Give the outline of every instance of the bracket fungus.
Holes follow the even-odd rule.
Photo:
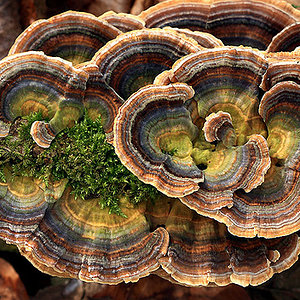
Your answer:
[[[58,58],[49,57],[40,52],[35,52],[34,51],[9,56],[0,62],[0,97],[1,109],[0,114],[1,136],[7,135],[9,130],[9,125],[16,117],[25,116],[33,112],[41,111],[44,117],[50,119],[49,124],[42,121],[34,124],[32,128],[32,136],[38,145],[45,148],[49,147],[56,134],[68,126],[72,126],[82,115],[84,110],[82,102],[87,78],[87,74],[83,71],[76,69],[68,62]]]
[[[99,73],[103,74],[105,82],[116,91],[125,101],[131,94],[147,84],[151,84],[156,76],[163,71],[169,69],[176,60],[188,54],[196,52],[201,49],[197,42],[183,35],[179,34],[172,30],[154,29],[142,29],[144,30],[133,31],[122,34],[113,40],[109,42],[96,53],[91,62],[95,64],[99,67]]]
[[[193,90],[187,85],[178,83],[173,85],[164,86],[150,85],[142,88],[131,96],[120,109],[115,121],[114,130],[114,134],[115,138],[114,142],[115,150],[123,164],[141,180],[146,183],[152,184],[159,190],[172,197],[177,197],[188,194],[198,189],[198,182],[204,181],[202,171],[198,169],[191,156],[193,147],[193,142],[197,136],[198,132],[197,127],[193,124],[188,111],[182,104],[185,101],[193,96]]]
[[[40,270],[52,275],[108,284],[135,281],[152,273],[186,286],[239,284],[243,286],[261,284],[277,273],[287,269],[296,261],[300,252],[299,234],[300,226],[300,75],[299,30],[300,12],[284,2],[277,0],[167,0],[135,16],[110,11],[97,18],[89,14],[69,11],[46,20],[36,21],[23,32],[10,50],[9,56],[0,61],[0,142],[5,141],[4,146],[0,145],[0,238],[17,245],[21,253]],[[18,143],[19,157],[9,156],[7,151],[8,139]],[[39,111],[43,116],[31,125],[30,116],[24,121],[16,118],[26,116]],[[21,142],[28,137],[28,150]],[[30,152],[30,159],[22,153],[24,149]],[[28,133],[20,138],[25,126]],[[45,166],[46,174],[37,172]],[[30,166],[21,160],[30,160]]]
[[[30,25],[16,40],[9,52],[9,55],[32,50],[35,51],[43,51],[46,55],[60,57],[72,62],[74,64],[79,64],[91,60],[95,53],[105,44],[110,40],[113,39],[121,33],[116,27],[90,14],[72,11],[69,11],[53,17],[47,20],[39,20]]]
[[[225,225],[208,218],[198,215],[195,211],[191,210],[176,199],[171,199],[161,198],[153,204],[149,204],[146,213],[148,219],[151,225],[155,228],[157,224],[164,225],[170,236],[170,243],[168,249],[167,255],[159,259],[162,268],[176,282],[189,286],[210,285],[215,284],[219,286],[235,283],[243,286],[252,285],[259,285],[272,277],[274,273],[278,273],[288,268],[297,260],[300,250],[299,237],[295,234],[284,237],[269,240],[261,238],[249,239],[236,237],[230,234],[227,230]],[[158,275],[167,279],[169,278],[160,271]]]
[[[298,140],[298,105],[297,83],[277,83],[281,86],[276,88],[276,81],[286,80],[292,74],[287,70],[295,70],[293,78],[297,78],[297,59],[280,63],[274,60],[268,70],[268,61],[262,54],[247,48],[224,47],[200,51],[195,54],[191,54],[179,60],[173,65],[172,70],[166,72],[164,76],[160,75],[155,83],[172,82],[185,82],[193,87],[195,94],[192,105],[186,102],[187,108],[191,111],[196,109],[197,113],[192,112],[191,116],[197,115],[197,123],[206,130],[215,130],[208,126],[213,117],[220,115],[222,111],[230,114],[232,121],[232,126],[227,127],[232,134],[232,127],[235,131],[234,142],[218,142],[215,148],[210,148],[205,142],[204,136],[200,137],[201,153],[207,150],[210,154],[206,161],[207,168],[203,171],[204,175],[204,182],[200,183],[198,191],[182,197],[181,201],[201,214],[211,217],[227,225],[231,233],[240,236],[250,237],[259,236],[271,238],[289,234],[299,229],[299,178],[299,167],[296,160],[299,147]],[[262,100],[260,86],[268,85],[275,84],[273,88],[265,94],[263,99],[279,93],[278,97],[284,99],[278,107],[277,121],[272,124],[281,124],[281,138],[277,129],[273,130],[276,135],[271,133],[272,127],[263,115],[261,110],[266,100]],[[287,146],[281,152],[294,157],[290,160],[291,167],[279,167],[277,174],[275,165],[279,158],[280,164],[285,157],[274,157],[274,142],[281,148]],[[233,167],[227,168],[226,161],[252,166],[252,171],[248,168]],[[284,222],[278,211],[286,209]],[[279,203],[276,207],[278,213],[274,213],[274,203]],[[210,123],[218,128],[218,122]],[[269,155],[269,146],[272,160],[272,167]],[[207,123],[204,123],[204,118],[208,118]],[[283,74],[280,69],[286,70]],[[222,80],[218,77],[222,74]],[[280,114],[281,109],[285,112]],[[222,123],[222,118],[218,120]],[[243,175],[243,170],[247,170]],[[283,138],[288,140],[284,142]],[[234,143],[238,145],[229,145]],[[268,138],[267,142],[264,137]]]
[[[139,15],[145,22],[148,28],[169,26],[177,28],[187,28],[192,30],[203,31],[210,33],[222,40],[225,45],[240,45],[249,46],[263,50],[267,48],[273,37],[286,27],[300,20],[300,12],[284,1],[270,0],[260,1],[262,0],[232,0],[228,1],[220,0],[205,0],[207,1],[191,0],[186,1],[180,0],[169,0],[158,4],[146,10]]]
[[[232,120],[230,114],[225,112],[219,111],[220,112],[210,114],[206,119],[202,129],[204,132],[204,136],[206,140],[207,141],[211,143],[217,141],[222,141],[226,147],[228,147],[236,145],[236,136],[232,122]]]
[[[269,63],[268,68],[262,78],[262,82],[261,82],[260,86],[264,91],[268,91],[271,88],[276,84],[283,81],[293,81],[300,84],[300,71],[299,67],[300,59],[300,54],[298,58],[294,58],[294,55],[290,52],[288,56],[287,53],[279,53],[281,54],[285,54],[282,60],[280,57],[276,58],[272,58],[268,59]]]
[[[149,226],[143,214],[145,210],[144,205],[138,208],[124,201],[121,207],[128,218],[108,214],[108,210],[100,207],[96,198],[87,200],[77,199],[71,193],[70,188],[65,189],[64,183],[55,186],[53,192],[58,198],[56,202],[50,203],[46,201],[45,185],[38,180],[27,177],[12,178],[7,175],[7,183],[0,183],[0,237],[10,243],[15,243],[23,255],[42,271],[57,276],[78,278],[82,280],[111,284],[116,284],[121,282],[136,281],[141,277],[147,276],[151,272],[159,268],[158,259],[166,253],[168,244],[168,233],[161,227],[152,232],[149,231]]]

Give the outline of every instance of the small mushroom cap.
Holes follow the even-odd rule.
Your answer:
[[[274,36],[287,26],[300,20],[300,15],[299,11],[283,1],[271,0],[253,0],[249,1],[239,0],[233,0],[227,1],[221,0],[206,0],[202,1],[196,0],[190,0],[186,1],[180,0],[170,0],[158,4],[146,10],[139,15],[145,22],[148,28],[169,26],[179,28],[186,28],[199,31],[205,31],[222,40],[225,45],[242,45],[254,47],[262,50],[266,49]]]
[[[210,114],[206,119],[206,120],[202,129],[204,131],[204,135],[206,140],[211,143],[217,141],[223,141],[223,143],[227,146],[232,146],[236,144],[236,137],[231,118],[230,114],[225,112],[219,111],[220,112]]]
[[[90,14],[86,13],[72,11],[68,11],[45,20],[39,20],[30,25],[16,40],[9,52],[9,55],[32,50],[39,51],[43,51],[46,55],[53,56],[57,56],[77,64],[91,60],[94,54],[105,44],[110,40],[113,39],[121,33],[117,28],[98,18]]]
[[[37,112],[41,111],[44,117],[51,119],[46,131],[44,126],[38,126],[33,130],[35,139],[37,143],[43,145],[49,141],[49,136],[57,133],[68,126],[73,125],[76,120],[83,114],[83,106],[82,101],[86,83],[88,76],[84,71],[76,69],[68,62],[58,58],[49,57],[40,52],[31,51],[9,56],[0,61],[0,76],[2,79],[0,83],[0,121],[7,124],[13,121],[16,117],[28,115],[33,112]],[[2,126],[0,126],[1,130],[5,136],[5,129],[2,131]],[[41,128],[41,131],[36,131]]]
[[[267,52],[275,52],[292,51],[296,49],[296,48],[300,46],[300,22],[297,22],[286,27],[280,32],[275,36],[273,38],[267,49]]]
[[[98,18],[107,22],[117,28],[122,32],[126,32],[134,30],[139,30],[145,28],[145,23],[142,19],[137,16],[125,13],[116,13],[113,11],[109,11],[107,12],[106,12],[100,16]]]
[[[182,196],[190,193],[198,189],[198,182],[203,181],[203,175],[202,171],[198,169],[191,156],[194,141],[198,133],[197,127],[192,122],[188,111],[183,105],[184,101],[192,97],[194,93],[191,87],[183,83],[179,83],[171,85],[165,86],[150,85],[142,88],[128,99],[120,109],[114,125],[114,134],[115,138],[114,142],[115,150],[122,163],[142,181],[146,183],[154,185],[158,190],[169,196],[174,197]]]
[[[209,285],[213,283],[221,286],[233,283],[244,286],[251,285],[258,285],[266,281],[273,276],[274,273],[278,273],[289,268],[292,264],[296,262],[300,249],[299,237],[295,234],[285,237],[269,240],[260,238],[248,239],[235,237],[228,233],[225,225],[199,215],[185,206],[179,200],[174,200],[165,223],[165,227],[170,236],[170,244],[168,249],[167,256],[160,258],[160,263],[163,269],[175,280],[181,284],[190,286]],[[165,211],[161,211],[161,206],[158,201],[152,208],[148,208],[150,215],[165,215]],[[166,201],[164,198],[159,201]],[[158,203],[158,210],[155,209]]]
[[[107,141],[112,144],[113,142],[113,128],[114,120],[117,115],[118,109],[120,108],[124,101],[105,81],[97,66],[90,64],[86,64],[78,66],[87,73],[88,73],[89,77],[87,81],[84,95],[83,104],[90,118],[94,121],[100,114],[103,127],[106,134]]]
[[[104,75],[104,79],[110,87],[111,87],[125,100],[134,92],[140,88],[148,84],[152,84],[155,77],[164,70],[169,69],[176,60],[188,54],[197,52],[200,48],[197,42],[183,35],[179,34],[172,30],[152,29],[142,29],[144,30],[133,31],[122,34],[100,49],[95,55],[92,62],[99,66],[99,72]]]
[[[43,121],[36,121],[32,124],[31,128],[30,133],[33,139],[40,147],[45,148],[49,148],[51,144],[55,137],[55,133],[52,129],[49,123],[47,123]]]

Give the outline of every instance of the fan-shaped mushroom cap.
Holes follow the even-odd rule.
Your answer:
[[[198,189],[198,182],[204,181],[202,171],[198,169],[191,156],[193,148],[193,142],[197,136],[198,132],[197,127],[193,124],[187,109],[183,107],[183,102],[193,96],[193,90],[185,84],[178,83],[173,85],[163,86],[150,85],[142,88],[128,99],[120,109],[114,125],[114,134],[115,138],[114,142],[115,150],[123,164],[142,181],[153,185],[168,196],[175,197],[188,194]]]
[[[78,278],[85,281],[92,281],[110,284],[116,284],[122,282],[136,281],[141,277],[146,276],[159,267],[158,259],[166,253],[168,244],[168,234],[163,228],[159,228],[152,233],[149,232],[149,226],[143,214],[144,209],[138,209],[126,203],[122,204],[122,209],[128,218],[108,214],[108,210],[101,209],[97,199],[83,200],[75,200],[68,189],[61,199],[56,202],[52,208],[48,210],[39,226],[39,231],[34,232],[26,247],[20,247],[22,254],[29,258],[34,265],[47,267],[41,270],[51,273],[53,268],[54,274]]]
[[[61,197],[66,185],[66,180],[54,183],[50,183],[47,187],[39,180],[27,177],[16,176],[12,177],[10,170],[5,167],[6,183],[0,182],[0,237],[9,243],[13,243],[17,245],[25,245],[28,240],[34,231],[38,230],[38,226],[44,215],[50,203]]]
[[[77,64],[91,60],[94,54],[105,44],[110,40],[113,39],[121,33],[117,28],[98,18],[90,14],[86,13],[70,11],[54,16],[47,20],[39,20],[30,25],[16,40],[9,53],[13,54],[32,50],[39,51],[43,51],[46,55],[53,56],[57,56],[72,62],[73,64]]]
[[[261,237],[272,238],[287,235],[297,231],[300,227],[299,200],[300,183],[299,176],[299,162],[297,167],[298,171],[291,169],[282,167],[273,160],[271,167],[265,178],[265,182],[260,186],[247,194],[242,191],[235,192],[233,199],[234,205],[231,209],[223,208],[216,214],[212,213],[206,214],[222,222],[226,223],[230,232],[235,235],[252,237],[256,235]]]
[[[205,31],[210,33],[222,40],[225,45],[245,45],[254,47],[260,49],[266,49],[274,36],[287,26],[300,20],[300,13],[290,5],[283,1],[271,0],[267,0],[263,1],[259,0],[231,0],[227,1],[221,0],[190,0],[186,1],[180,0],[170,0],[158,4],[141,13],[140,16],[145,22],[147,27],[162,27],[169,26],[179,28],[187,28],[192,30]]]
[[[68,126],[73,124],[83,113],[83,108],[82,101],[87,79],[87,75],[84,71],[75,69],[70,63],[61,59],[49,57],[40,52],[29,51],[29,52],[9,56],[0,62],[0,76],[2,79],[0,83],[0,100],[1,108],[0,113],[1,135],[6,135],[8,126],[3,126],[4,123],[8,124],[17,117],[28,115],[33,112],[41,111],[44,117],[51,119],[48,125],[45,123],[36,123],[33,129],[33,137],[38,144],[48,148],[55,134]]]
[[[274,52],[291,51],[295,50],[299,45],[300,47],[300,22],[297,22],[286,27],[280,32],[275,36],[273,38],[267,49],[268,52]]]
[[[165,222],[165,227],[170,236],[170,244],[168,249],[167,256],[163,257],[159,260],[162,267],[174,279],[182,284],[191,286],[215,284],[220,285],[226,285],[231,283],[235,283],[244,286],[249,285],[257,285],[266,281],[273,276],[273,274],[287,269],[295,262],[300,251],[299,237],[295,234],[285,237],[269,240],[256,238],[252,239],[238,238],[229,234],[225,225],[199,215],[185,206],[176,199],[171,207],[167,220]],[[160,210],[161,205],[157,202],[149,210],[149,215],[165,215],[165,211]],[[158,204],[158,212],[155,206]]]
[[[248,48],[238,47],[219,47],[219,48],[203,50],[197,53],[188,55],[177,61],[172,68],[173,75],[168,74],[171,82],[185,82],[192,86],[195,91],[195,95],[193,99],[197,102],[199,116],[204,119],[211,113],[221,111],[230,113],[232,120],[233,126],[236,132],[238,145],[243,145],[251,134],[261,134],[266,137],[266,127],[258,113],[259,95],[260,92],[259,87],[263,75],[267,68],[267,61],[258,51],[254,51]]]
[[[17,177],[13,180],[8,176],[8,183],[0,183],[0,236],[8,242],[17,244],[22,254],[26,256],[33,264],[42,271],[57,276],[78,278],[85,281],[93,281],[103,283],[116,284],[123,281],[137,281],[140,277],[144,277],[159,267],[158,259],[166,253],[169,241],[168,234],[162,227],[151,233],[147,222],[144,216],[144,206],[135,207],[125,201],[120,205],[127,218],[109,214],[107,209],[103,210],[98,202],[98,199],[75,199],[74,195],[70,194],[70,188],[65,188],[55,184],[50,192],[44,193],[45,186],[38,181],[27,177]],[[49,194],[59,198],[55,203],[47,203],[46,199]]]
[[[98,17],[98,18],[107,22],[120,30],[120,31],[125,32],[142,29],[145,28],[145,23],[142,19],[137,16],[125,13],[116,13],[113,11],[109,11]]]
[[[145,85],[153,83],[154,78],[163,71],[170,68],[175,61],[185,55],[196,52],[201,49],[197,42],[183,35],[179,34],[172,30],[152,29],[143,29],[122,34],[100,49],[95,55],[92,62],[99,66],[99,72],[104,75],[104,80],[125,100],[134,92]]]
[[[185,35],[190,38],[192,38],[196,41],[197,41],[199,45],[205,48],[212,48],[217,47],[224,46],[223,42],[219,39],[215,37],[211,34],[204,32],[197,31],[193,31],[188,29],[181,28],[163,27],[166,29],[172,29],[177,32]]]
[[[104,130],[106,134],[107,140],[109,143],[113,143],[113,126],[114,120],[117,115],[118,110],[124,101],[108,84],[104,81],[103,76],[96,65],[88,64],[84,65],[81,65],[78,67],[88,73],[89,77],[86,84],[86,88],[83,101],[83,104],[90,118],[94,120],[100,115]]]

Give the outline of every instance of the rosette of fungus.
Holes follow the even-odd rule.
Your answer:
[[[97,198],[85,199],[75,199],[65,181],[56,182],[46,186],[39,180],[28,177],[11,177],[10,168],[5,168],[7,183],[0,182],[0,237],[7,242],[16,244],[21,252],[39,270],[55,276],[77,278],[84,281],[112,284],[135,281],[157,270],[159,275],[165,278],[169,275],[178,283],[190,286],[207,285],[213,283],[219,285],[234,283],[241,285],[258,285],[272,277],[274,273],[280,272],[290,267],[297,259],[299,252],[299,239],[296,234],[271,240],[259,239],[245,239],[232,236],[228,233],[225,226],[197,214],[178,201],[163,196],[157,199],[153,205],[149,201],[146,208],[144,204],[135,207],[124,200],[120,205],[127,218],[111,214],[100,208]],[[164,271],[157,269],[161,266]]]
[[[230,131],[223,130],[223,141],[226,147],[214,147],[202,140],[197,127],[192,121],[190,112],[183,104],[193,97],[193,90],[186,85],[174,84],[165,86],[151,85],[141,89],[130,97],[120,109],[116,120],[114,129],[115,139],[114,143],[116,151],[124,165],[143,181],[151,184],[167,195],[173,197],[182,197],[199,190],[201,186],[205,190],[210,190],[212,199],[218,193],[232,196],[233,191],[243,187],[248,192],[263,182],[264,175],[269,168],[270,162],[267,143],[263,136],[251,133],[248,128],[250,123],[254,128],[258,113],[243,111],[243,105],[249,109],[253,106],[257,108],[258,104],[255,100],[259,87],[254,83],[257,76],[253,71],[262,70],[264,61],[259,56],[257,64],[245,68],[245,75],[243,75],[237,57],[245,55],[255,58],[257,54],[243,50],[239,54],[235,49],[231,51],[232,57],[219,60],[226,67],[220,72],[217,60],[224,49],[216,51],[216,60],[211,61],[206,68],[198,59],[196,65],[201,68],[206,77],[203,84],[211,94],[206,94],[201,105],[197,86],[194,98],[197,102],[200,116],[217,109],[229,107],[228,111],[236,117],[236,122],[243,120],[249,136],[249,140],[244,146],[245,136],[243,129],[239,132],[243,137],[240,141],[242,145],[234,148],[239,137],[235,137],[232,124]],[[222,73],[225,79],[218,86],[214,73]],[[241,90],[240,86],[248,84],[247,93],[241,93],[237,98],[237,91]],[[204,53],[199,52],[185,57],[199,58],[199,55]],[[182,67],[188,72],[193,70],[190,65]],[[206,111],[201,111],[200,107],[205,103]],[[236,79],[234,75],[237,70],[240,78]],[[261,129],[261,120],[258,118],[258,128]],[[205,164],[209,166],[203,173],[202,169]],[[232,66],[227,66],[233,58]],[[216,119],[218,125],[219,121],[219,114]],[[228,88],[231,82],[232,87]],[[210,126],[214,126],[213,121]],[[252,76],[251,81],[248,77]],[[208,99],[212,99],[210,103]],[[229,139],[226,135],[230,135]]]
[[[218,0],[201,1],[197,0],[190,0],[186,1],[178,0],[170,0],[158,4],[141,13],[140,17],[145,21],[146,27],[161,27],[170,26],[176,28],[187,28],[192,30],[203,31],[210,33],[222,40],[225,45],[241,45],[254,47],[263,50],[267,48],[273,37],[286,27],[300,20],[300,13],[289,4],[283,1],[271,0],[264,1],[256,0],[250,0],[246,1],[240,0],[232,0],[228,1]]]
[[[61,59],[49,57],[40,52],[35,52],[34,51],[9,56],[0,62],[0,76],[2,79],[0,83],[0,124],[1,136],[7,136],[9,129],[9,125],[15,118],[28,115],[33,112],[42,112],[44,118],[50,119],[49,123],[41,121],[34,123],[32,129],[32,136],[38,145],[45,148],[49,147],[56,134],[65,128],[72,125],[82,116],[84,109],[82,102],[86,83],[88,76],[84,71],[76,69],[68,62]]]
[[[168,248],[167,255],[159,260],[164,272],[161,270],[154,272],[162,277],[188,286],[209,285],[214,284],[222,286],[232,283],[238,284],[244,286],[249,285],[259,285],[272,277],[274,273],[278,273],[288,268],[297,260],[300,250],[299,237],[295,234],[270,240],[261,238],[249,239],[236,237],[230,234],[227,230],[225,225],[213,220],[199,215],[194,211],[184,205],[178,200],[162,197],[153,204],[149,203],[146,213],[150,223],[153,228],[164,225],[170,236],[170,243]]]
[[[149,225],[144,216],[145,206],[134,207],[124,200],[121,206],[127,218],[121,216],[109,214],[107,209],[102,209],[96,198],[86,199],[76,199],[69,188],[65,188],[65,182],[56,183],[46,188],[41,181],[27,177],[18,177],[12,178],[9,174],[9,169],[5,169],[7,183],[0,183],[0,235],[6,242],[16,244],[23,255],[30,260],[32,264],[42,271],[55,276],[77,278],[82,280],[110,284],[116,284],[122,282],[136,281],[140,278],[148,275],[159,267],[159,258],[165,255],[169,243],[168,234],[163,227],[150,232]],[[56,202],[49,201],[49,194]]]
[[[195,95],[189,108],[198,112],[192,113],[204,131],[204,136],[201,141],[201,146],[204,150],[209,149],[205,142],[216,143],[215,151],[210,153],[206,162],[207,168],[204,172],[204,182],[199,184],[200,188],[197,192],[183,197],[181,201],[201,214],[212,217],[226,224],[230,232],[239,236],[252,237],[256,235],[271,238],[289,234],[299,230],[299,168],[298,164],[299,154],[299,89],[297,83],[279,82],[286,79],[298,78],[298,63],[296,59],[290,59],[296,54],[286,55],[290,60],[280,62],[276,59],[269,59],[270,66],[265,58],[257,52],[244,48],[218,48],[200,52],[183,58],[174,64],[172,71],[168,71],[166,75],[158,78],[155,82],[185,82],[191,85],[195,91]],[[235,168],[226,168],[226,162],[236,161],[244,162],[247,156],[243,155],[243,151],[248,151],[261,160],[259,167],[254,160],[250,163],[253,169],[243,177],[241,168],[236,169],[235,175],[229,171]],[[271,89],[261,98],[260,83],[264,89]],[[269,150],[273,163],[264,180],[264,175],[270,167]],[[235,159],[228,158],[233,154],[237,155]],[[235,145],[242,145],[233,151]],[[222,81],[218,76],[222,73]],[[238,156],[238,148],[242,152]],[[241,174],[241,181],[237,180]],[[254,183],[249,186],[248,181]],[[265,117],[270,114],[270,118]],[[267,141],[262,136],[267,137]]]
[[[128,32],[120,35],[116,38],[109,42],[96,53],[91,62],[95,64],[99,67],[99,73],[103,75],[104,80],[119,96],[125,100],[134,92],[138,90],[139,88],[152,83],[156,76],[163,71],[169,69],[176,60],[188,54],[196,52],[202,48],[193,40],[172,30],[152,29],[143,29],[141,30]]]
[[[134,206],[126,197],[119,199],[121,212],[128,217],[111,214],[109,209],[102,209],[100,196],[90,195],[85,199],[75,197],[67,179],[45,183],[38,179],[17,175],[12,171],[13,167],[6,164],[0,171],[0,237],[9,243],[15,243],[23,255],[42,271],[52,275],[110,284],[135,281],[154,272],[179,283],[190,286],[217,284],[259,285],[276,273],[287,269],[296,261],[300,251],[299,238],[294,232],[300,229],[299,178],[300,161],[299,110],[300,89],[299,80],[298,53],[273,55],[267,52],[282,49],[293,49],[297,43],[293,38],[287,38],[287,28],[296,33],[300,13],[278,0],[259,1],[214,0],[201,2],[193,0],[183,1],[165,1],[137,17],[123,14],[108,13],[98,18],[83,13],[69,12],[33,24],[18,38],[10,53],[34,49],[43,50],[46,54],[62,57],[78,64],[76,68],[62,59],[48,57],[38,51],[12,55],[0,62],[0,110],[0,137],[6,136],[14,119],[39,110],[50,123],[39,121],[33,124],[31,132],[35,141],[44,148],[48,147],[57,133],[75,123],[83,114],[84,108],[93,121],[100,115],[108,141],[113,144],[123,164],[142,181],[151,184],[166,195],[158,196],[153,206],[149,201]],[[264,50],[279,31],[265,53],[241,47],[223,47],[223,43],[251,45]],[[145,29],[144,25],[151,27],[176,26],[178,29]],[[220,39],[196,30],[204,30],[217,35]],[[201,214],[215,219],[226,224],[201,216]],[[2,181],[3,170],[6,182]],[[237,237],[230,234],[252,238]]]
[[[79,64],[91,60],[95,53],[104,45],[109,41],[113,39],[122,32],[107,22],[87,13],[69,11],[53,17],[47,20],[39,20],[30,25],[16,40],[9,52],[9,55],[32,50],[37,51],[42,51],[47,55],[60,57],[72,62],[74,64]]]

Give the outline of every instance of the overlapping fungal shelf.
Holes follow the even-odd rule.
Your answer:
[[[47,56],[41,52],[27,52],[6,57],[0,63],[0,98],[1,111],[0,112],[1,136],[7,135],[9,130],[9,125],[16,117],[25,116],[35,111],[41,111],[44,117],[50,119],[49,125],[44,122],[36,123],[32,131],[34,140],[42,147],[49,147],[56,134],[68,126],[71,125],[82,116],[84,109],[82,101],[86,83],[88,77],[86,73],[73,67],[70,63],[64,60]]]
[[[124,202],[122,208],[127,218],[115,215],[111,215],[100,207],[97,199],[85,200],[75,200],[74,195],[70,194],[71,190],[65,188],[64,182],[48,188],[46,193],[45,187],[40,181],[25,177],[13,179],[8,176],[8,182],[0,185],[0,205],[1,225],[0,236],[5,238],[7,242],[16,243],[22,254],[29,258],[32,263],[38,266],[40,270],[50,274],[79,278],[86,281],[92,281],[111,284],[116,284],[123,281],[137,281],[140,277],[144,277],[159,267],[158,259],[166,253],[168,244],[168,234],[163,228],[159,228],[151,233],[149,229],[149,225],[143,215],[144,207],[134,208],[132,204]],[[50,194],[57,197],[55,203],[47,202]]]
[[[0,238],[17,245],[21,253],[39,269],[52,275],[108,284],[133,282],[152,273],[186,286],[239,284],[243,286],[260,284],[295,264],[300,252],[298,232],[300,227],[300,92],[299,11],[281,0],[167,0],[137,15],[109,12],[97,17],[89,14],[70,11],[48,19],[34,22],[17,39],[8,56],[0,61],[0,140],[10,134],[11,126],[17,118],[39,111],[50,121],[37,121],[31,128],[32,137],[40,147],[47,148],[58,133],[77,122],[86,112],[94,121],[100,114],[108,142],[112,144],[122,163],[143,182],[153,185],[160,192],[156,200],[134,205],[124,198],[120,199],[120,208],[127,218],[109,213],[108,209],[102,209],[96,195],[88,199],[75,198],[67,178],[46,184],[39,179],[12,175],[12,166],[6,163],[3,171],[7,182],[0,181]],[[4,164],[0,154],[0,168]]]
[[[161,28],[168,26],[176,28],[185,28],[193,30],[207,32],[222,40],[225,45],[240,45],[249,46],[263,50],[267,48],[273,37],[286,27],[300,20],[300,13],[289,4],[283,1],[271,0],[264,1],[258,0],[252,0],[248,1],[240,0],[232,0],[228,1],[220,0],[210,0],[206,1],[190,0],[186,1],[176,0],[169,0],[158,4],[146,10],[139,15],[145,21],[146,27],[151,28],[156,27]]]
[[[9,54],[13,54],[32,50],[37,51],[42,51],[47,55],[60,57],[66,60],[70,61],[74,64],[82,63],[86,61],[90,61],[96,52],[109,41],[117,37],[122,32],[105,21],[99,19],[91,14],[72,11],[69,11],[45,20],[39,20],[30,25],[18,38],[10,50]]]
[[[170,236],[170,242],[167,255],[160,259],[161,266],[166,273],[170,275],[172,279],[183,284],[192,286],[207,285],[213,283],[221,286],[234,283],[244,286],[249,285],[258,285],[270,278],[273,274],[285,269],[297,259],[297,253],[299,252],[298,235],[294,234],[284,237],[268,240],[260,238],[250,239],[241,238],[231,235],[227,230],[225,225],[204,217],[191,210],[177,199],[159,199],[155,205],[149,204],[147,212],[151,225],[155,227],[156,224],[164,224]]]
[[[153,82],[154,78],[163,71],[169,69],[175,61],[188,54],[196,52],[203,48],[195,41],[170,29],[143,29],[141,30],[128,32],[120,35],[99,50],[92,59],[93,63],[99,66],[99,73],[103,74],[105,82],[110,86],[125,100],[133,93],[142,87]]]

